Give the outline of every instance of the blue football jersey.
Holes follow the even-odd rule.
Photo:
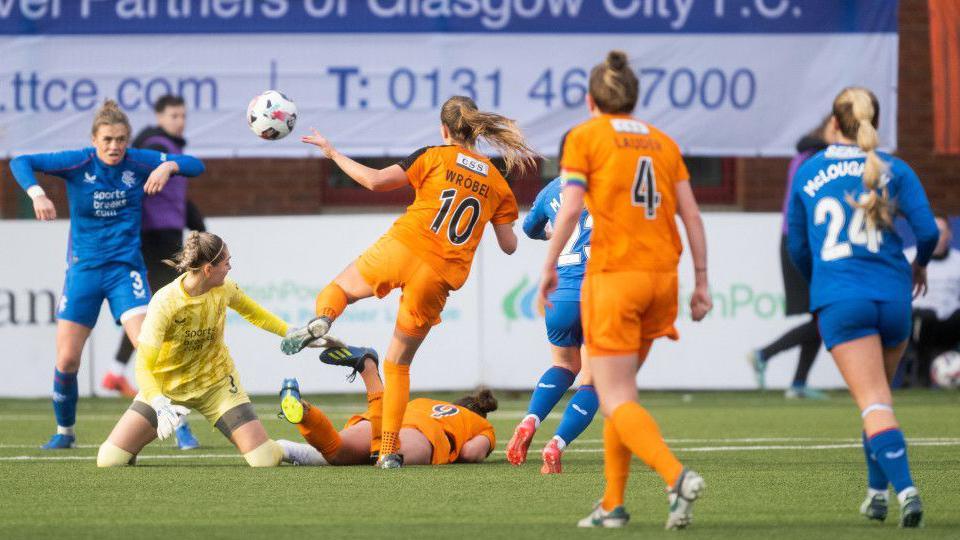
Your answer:
[[[557,260],[558,280],[557,290],[550,298],[557,300],[575,300],[579,302],[581,285],[590,251],[590,235],[592,227],[592,218],[585,208],[581,215],[576,228]],[[546,240],[546,223],[554,224],[561,202],[562,181],[558,176],[539,192],[528,215],[524,219],[523,226],[524,234],[533,239]]]
[[[189,156],[171,155],[148,149],[127,149],[124,159],[115,166],[108,166],[99,159],[93,147],[77,150],[19,156],[11,161],[10,168],[19,184],[26,190],[37,183],[34,172],[38,171],[65,179],[71,223],[67,260],[69,266],[94,267],[113,262],[121,262],[136,266],[142,265],[140,250],[140,236],[142,213],[143,186],[152,171],[165,161],[176,161],[180,168],[180,176],[195,176],[204,172],[203,164],[197,159]]]
[[[833,145],[808,159],[799,169],[794,179],[788,212],[788,246],[793,261],[810,282],[810,307],[812,311],[837,301],[856,299],[879,301],[909,301],[911,297],[912,279],[910,264],[903,255],[903,242],[895,230],[868,227],[863,212],[850,204],[865,192],[862,183],[865,155],[857,146]],[[900,159],[884,153],[877,154],[889,167],[881,181],[888,193],[894,209],[906,218],[918,239],[917,263],[926,265],[937,241],[938,231],[924,190],[913,170]]]

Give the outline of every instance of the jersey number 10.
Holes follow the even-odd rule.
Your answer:
[[[460,245],[466,242],[470,237],[480,217],[481,207],[480,201],[472,196],[468,196],[460,202],[450,218],[447,228],[447,238],[453,245]],[[435,233],[439,233],[448,214],[453,205],[457,192],[454,188],[442,191],[440,197],[442,205],[431,225],[431,230]],[[462,226],[461,222],[468,209],[472,210],[467,226]]]
[[[834,197],[825,197],[818,202],[814,210],[814,224],[821,225],[829,219],[825,238],[821,250],[821,260],[830,261],[845,258],[852,255],[852,249],[851,244],[863,246],[871,253],[877,253],[882,242],[882,236],[875,226],[867,223],[863,209],[859,208],[855,209],[848,228],[847,235],[850,242],[840,242],[839,237],[846,220],[846,214],[843,204]],[[866,195],[861,195],[859,202],[863,202]]]

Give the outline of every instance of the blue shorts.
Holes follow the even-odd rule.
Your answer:
[[[559,347],[580,347],[583,342],[583,334],[581,320],[580,301],[557,301],[552,301],[553,307],[545,308],[545,321],[549,343]]]
[[[894,347],[909,338],[911,328],[911,302],[885,302],[865,300],[845,300],[830,304],[818,310],[817,315],[819,330],[828,351],[838,345],[867,336],[879,334],[883,348]]]
[[[111,311],[117,324],[124,322],[131,316],[146,313],[151,294],[146,278],[146,270],[144,266],[131,266],[122,262],[93,268],[72,267],[68,268],[59,307],[58,318],[93,328],[97,320],[104,299],[108,300]]]

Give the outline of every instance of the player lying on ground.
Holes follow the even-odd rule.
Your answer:
[[[149,443],[158,437],[162,440],[170,436],[182,417],[192,408],[200,413],[237,447],[251,467],[267,467],[279,465],[283,453],[279,445],[268,437],[240,383],[240,379],[223,338],[227,307],[232,308],[253,325],[282,337],[287,333],[288,324],[250,299],[227,275],[231,268],[231,256],[225,242],[214,234],[194,231],[189,234],[182,250],[171,263],[182,275],[159,290],[149,304],[137,354],[136,379],[140,391],[99,450],[97,462],[98,467],[120,466],[134,463],[136,455]]]
[[[58,428],[43,449],[74,448],[76,439],[74,429],[78,399],[77,375],[84,346],[98,318],[103,301],[107,299],[115,321],[136,345],[150,298],[146,269],[141,254],[142,201],[145,195],[159,194],[173,174],[191,177],[202,173],[205,166],[196,158],[127,147],[131,131],[128,119],[113,100],[106,100],[95,116],[92,128],[92,147],[69,151],[18,156],[10,162],[11,172],[32,200],[37,220],[54,220],[57,215],[54,205],[37,181],[35,171],[65,179],[71,222],[67,259],[68,267],[59,306],[56,338],[57,354],[53,388],[53,406]]]
[[[329,419],[319,408],[302,399],[296,379],[285,379],[281,394],[281,415],[296,426],[309,444],[280,440],[276,442],[283,448],[284,461],[301,465],[368,465],[376,462],[380,446],[383,384],[378,371],[377,353],[372,349],[353,347],[326,349],[319,358],[325,363],[353,367],[360,375],[366,387],[368,406],[367,412],[352,417],[338,433]],[[405,465],[439,465],[453,463],[478,463],[484,461],[492,451],[496,442],[494,429],[485,416],[497,408],[497,401],[488,390],[482,390],[451,403],[423,398],[412,400],[407,404],[399,432]]]
[[[580,387],[568,403],[555,434],[548,442],[541,453],[543,462],[541,472],[545,474],[562,472],[561,457],[564,449],[590,425],[600,405],[586,363],[581,360],[581,347],[583,343],[580,309],[580,290],[590,248],[590,232],[593,220],[585,209],[581,214],[575,230],[556,263],[559,280],[557,288],[550,296],[551,305],[545,306],[544,311],[548,339],[551,345],[552,365],[541,377],[531,397],[527,414],[516,428],[506,450],[507,460],[516,466],[525,462],[528,448],[538,427],[574,382],[577,374],[581,374]],[[561,178],[556,178],[539,192],[523,224],[524,233],[532,239],[549,240],[557,211],[560,206]]]
[[[476,151],[479,138],[502,152],[508,170],[527,170],[534,164],[534,155],[514,121],[497,114],[479,111],[473,99],[454,95],[441,108],[439,131],[445,146],[424,147],[397,164],[378,170],[367,167],[342,154],[317,131],[301,140],[317,146],[351,178],[372,191],[395,190],[410,184],[415,190],[415,199],[389,231],[321,291],[315,303],[318,317],[283,340],[281,350],[291,355],[325,334],[350,303],[373,296],[382,298],[398,287],[402,292],[395,330],[385,356],[384,375],[387,382],[383,399],[383,435],[378,466],[387,470],[403,466],[398,436],[409,396],[411,362],[432,327],[440,323],[440,315],[451,291],[459,289],[467,278],[486,224],[491,224],[500,247],[507,255],[516,251],[517,239],[512,227],[518,215],[515,198],[507,182],[489,159]]]

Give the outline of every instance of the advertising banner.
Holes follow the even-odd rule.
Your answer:
[[[744,359],[749,350],[767,344],[804,317],[785,318],[778,252],[781,216],[772,214],[709,213],[704,216],[710,253],[710,273],[715,309],[704,322],[692,323],[687,306],[692,287],[691,263],[685,254],[680,266],[680,341],[657,340],[637,382],[643,388],[674,389],[745,389],[754,387],[752,372]],[[491,233],[483,240],[466,285],[451,294],[439,326],[433,328],[412,365],[413,390],[466,389],[482,384],[497,388],[529,389],[551,361],[543,320],[535,305],[536,286],[547,243],[522,238],[517,252],[509,257],[500,251]],[[231,275],[250,296],[289,322],[299,325],[313,317],[315,294],[389,227],[396,215],[372,214],[364,215],[272,218],[210,218],[208,226],[227,240],[233,258]],[[63,280],[67,223],[0,221],[0,258],[6,262],[0,266],[0,366],[0,396],[49,396],[55,352],[55,311]],[[346,370],[320,364],[312,350],[288,358],[279,351],[279,338],[250,325],[230,311],[225,336],[245,387],[252,393],[274,393],[284,377],[298,377],[306,392],[359,392],[359,386],[345,383]],[[399,296],[399,290],[381,300],[367,299],[350,306],[331,332],[351,344],[374,346],[383,355],[393,331]],[[121,334],[105,306],[82,361],[81,388],[86,395],[93,391],[113,360]],[[796,351],[790,351],[771,362],[767,378],[772,387],[788,385],[795,365]],[[843,384],[828,355],[822,352],[809,380],[813,386],[836,387]]]
[[[673,135],[686,155],[792,155],[796,139],[819,123],[841,87],[855,84],[872,88],[881,101],[881,146],[896,147],[898,37],[896,0],[825,2],[818,0],[450,0],[303,0],[42,0],[29,2],[0,1],[0,155],[81,147],[88,143],[92,111],[105,97],[117,100],[137,129],[153,122],[151,104],[167,92],[184,96],[187,104],[189,150],[199,156],[306,156],[310,151],[297,137],[316,126],[347,154],[358,156],[403,156],[438,139],[439,106],[451,95],[468,95],[481,107],[517,119],[538,152],[553,156],[565,131],[588,117],[584,102],[589,71],[613,48],[626,51],[641,83],[636,115]],[[299,123],[293,136],[281,142],[261,141],[246,128],[246,106],[252,97],[270,88],[280,90],[299,104]]]

